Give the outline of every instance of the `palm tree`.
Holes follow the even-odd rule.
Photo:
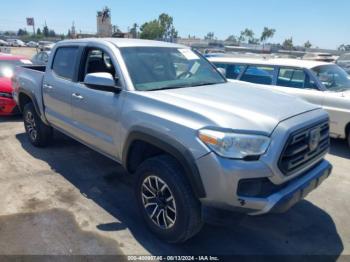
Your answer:
[[[273,37],[276,31],[276,30],[271,28],[271,29],[267,27],[264,27],[264,29],[260,38],[260,39],[263,44],[263,46],[265,46],[266,40]]]

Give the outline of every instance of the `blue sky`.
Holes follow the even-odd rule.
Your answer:
[[[96,11],[107,5],[112,9],[112,23],[117,25],[124,31],[135,22],[139,24],[157,17],[160,13],[165,12],[173,16],[175,26],[181,36],[185,37],[189,34],[201,37],[212,30],[219,39],[223,39],[232,34],[238,35],[240,31],[246,28],[253,29],[259,37],[264,26],[275,28],[277,33],[271,42],[280,42],[287,38],[293,36],[294,44],[302,44],[309,40],[315,45],[324,48],[335,48],[344,43],[350,44],[350,0],[294,0],[290,1],[284,0],[222,0],[218,1],[208,0],[95,0],[62,0],[58,1],[38,0],[12,0],[0,2],[0,31],[9,30],[15,30],[26,27],[25,22],[25,17],[35,17],[36,25],[42,27],[46,19],[49,27],[60,33],[66,33],[74,20],[77,29],[86,32],[96,32]]]

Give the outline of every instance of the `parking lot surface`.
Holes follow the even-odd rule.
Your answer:
[[[30,59],[36,54],[37,50],[36,48],[24,47],[11,47],[11,54],[16,55],[20,55],[25,57],[29,59]]]
[[[225,212],[207,214],[208,223],[196,237],[181,245],[171,245],[161,242],[148,232],[137,210],[133,195],[132,179],[126,175],[120,166],[107,158],[56,132],[54,141],[48,148],[40,149],[32,147],[26,139],[21,117],[0,118],[0,254],[19,254],[54,255],[87,254],[166,255],[204,255],[252,255],[331,255],[335,257],[346,254],[350,256],[350,228],[349,224],[350,204],[350,178],[349,174],[350,160],[350,151],[343,141],[332,140],[332,149],[327,158],[332,162],[334,169],[332,176],[300,203],[285,214],[276,214],[259,217],[250,217]]]

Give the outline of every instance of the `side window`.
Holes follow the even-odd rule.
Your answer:
[[[271,85],[272,83],[274,73],[274,69],[273,67],[265,66],[256,66],[252,65],[247,68],[240,80],[243,81],[260,84]]]
[[[84,71],[82,77],[78,80],[83,81],[84,79],[86,74],[95,73],[109,73],[114,77],[116,76],[116,72],[110,56],[105,52],[99,49],[89,49],[86,53]]]
[[[52,68],[55,74],[59,76],[67,79],[72,80],[75,72],[76,58],[77,60],[78,51],[78,47],[62,47],[57,49],[53,63]]]
[[[237,79],[238,77],[244,69],[245,67],[244,65],[230,64],[218,63],[214,63],[214,65],[218,68],[222,68],[226,70],[226,77],[229,79]]]
[[[279,71],[277,82],[277,86],[282,86],[296,88],[316,88],[316,84],[312,81],[310,81],[309,77],[302,69],[288,68],[280,68]]]
[[[227,65],[226,72],[226,77],[230,79],[237,79],[238,77],[244,69],[245,67],[243,65],[239,65],[229,64],[231,65]]]
[[[216,68],[222,68],[226,70],[227,66],[227,64],[221,63],[212,63],[214,64]]]
[[[299,69],[287,68],[280,68],[278,77],[277,81],[277,85],[280,86],[290,87],[297,88],[304,88],[305,84],[305,80],[306,76],[303,70]]]

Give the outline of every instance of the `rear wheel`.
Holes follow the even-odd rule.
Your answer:
[[[171,156],[163,155],[145,161],[137,171],[138,180],[136,188],[136,193],[137,201],[143,217],[151,231],[160,238],[168,242],[175,243],[183,242],[190,238],[200,231],[203,224],[201,217],[201,207],[200,203],[195,197],[189,185],[182,172],[181,166]]]
[[[23,114],[24,120],[24,125],[28,138],[31,143],[32,144],[37,147],[42,147],[46,146],[51,139],[52,138],[52,134],[53,132],[51,127],[42,122],[40,118],[37,114],[35,109],[32,103],[29,103],[24,106]]]
[[[347,134],[347,140],[349,148],[350,146],[350,127]]]

